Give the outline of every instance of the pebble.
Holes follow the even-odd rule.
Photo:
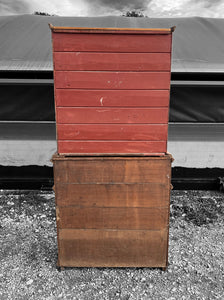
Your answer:
[[[33,283],[33,279],[29,279],[31,280],[28,280],[26,284],[29,285],[31,285]]]

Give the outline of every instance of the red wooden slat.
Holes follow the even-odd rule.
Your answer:
[[[155,124],[148,124],[140,125],[132,124],[130,125],[122,124],[64,124],[58,124],[57,129],[58,140],[145,140],[156,141],[163,140],[163,141],[167,139],[167,125]]]
[[[79,108],[71,107],[57,107],[57,123],[83,123],[81,124],[89,123],[142,123],[155,123],[166,124],[168,121],[168,108],[93,108],[83,107],[85,108],[77,107]]]
[[[54,51],[89,51],[112,52],[171,52],[171,41],[172,35],[147,35],[135,34],[137,35],[129,34],[98,34],[82,34],[82,33],[73,35],[69,33],[52,33],[53,43],[53,47]]]
[[[64,141],[58,140],[58,153],[60,154],[91,153],[142,153],[146,154],[155,153],[165,153],[167,149],[166,148],[166,141],[105,141]]]
[[[142,71],[170,71],[170,53],[106,53],[72,52],[54,52],[54,62],[55,70],[75,70],[98,71]]]
[[[143,106],[145,107],[158,106],[156,107],[165,106],[169,106],[169,97],[170,95],[169,90],[86,90],[64,89],[57,89],[55,95],[56,106],[99,106],[103,107],[118,106],[130,106],[139,107]]]
[[[55,71],[55,77],[54,82],[56,88],[78,88],[101,89],[170,89],[170,72],[101,72],[97,71],[93,72],[73,71]]]

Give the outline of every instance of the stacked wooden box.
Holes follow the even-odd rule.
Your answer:
[[[58,266],[138,267],[167,267],[171,163],[172,157],[167,154],[167,141],[169,102],[172,29],[95,29],[55,27],[51,26],[52,32],[54,69],[56,118],[58,154],[53,156],[58,237]]]

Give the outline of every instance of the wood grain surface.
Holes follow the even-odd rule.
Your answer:
[[[56,106],[67,106],[76,107],[80,106],[82,107],[86,106],[91,107],[148,107],[169,107],[169,90],[111,90],[102,90],[68,89],[56,89],[55,96]]]
[[[72,88],[101,89],[139,89],[170,89],[170,72],[117,72],[87,71],[55,71],[54,76],[54,81],[56,88]]]
[[[57,206],[66,206],[89,207],[159,207],[169,206],[169,196],[167,192],[169,188],[167,185],[160,183],[116,183],[101,184],[101,183],[92,184],[86,183],[88,184],[75,183],[77,184],[67,183],[62,183],[58,182],[55,187],[56,202]]]
[[[148,124],[164,124],[168,122],[168,108],[109,108],[95,107],[97,108],[89,107],[76,107],[78,108],[70,107],[57,107],[57,122],[59,123],[70,124],[75,123],[86,124],[90,123],[94,124],[110,123],[114,124],[118,123],[125,124],[125,123],[132,124],[130,123],[137,124],[145,123]]]
[[[171,62],[170,57],[170,53],[108,53],[76,52],[54,52],[54,62],[55,70],[68,71],[169,71]]]
[[[152,208],[147,208],[119,207],[79,207],[70,206],[66,207],[58,207],[58,224],[59,228],[63,228],[86,229],[111,229],[146,230],[157,230],[166,228],[168,221],[168,207]]]
[[[169,207],[171,167],[171,155],[158,157],[64,157],[57,155],[53,156],[58,238],[58,266],[91,267],[166,267],[168,259],[167,253],[168,249]]]
[[[131,154],[142,153],[145,155],[153,154],[155,155],[161,153],[166,153],[167,145],[166,141],[72,141],[58,140],[58,152],[62,154],[69,154],[74,155],[78,153],[81,154],[87,154],[91,155],[98,154],[112,154],[116,153],[125,154]]]
[[[170,166],[171,162],[169,156],[165,156],[164,158],[160,157],[140,158],[142,157],[132,158],[118,157],[110,158],[110,157],[87,159],[89,158],[77,158],[69,157],[62,159],[54,160],[54,179],[56,183],[60,182],[61,183],[155,183],[168,184],[170,181],[171,171]]]
[[[171,41],[172,35],[147,35],[135,34],[137,35],[129,34],[98,34],[88,34],[88,35],[80,33],[75,35],[68,33],[52,33],[53,47],[54,52],[68,51],[101,52],[139,52],[143,53],[152,52],[171,52]]]
[[[167,258],[166,253],[168,233],[166,229],[162,230],[111,230],[59,229],[59,258],[58,262],[59,266],[88,267],[167,267]]]
[[[156,141],[167,140],[167,124],[105,124],[58,124],[57,129],[57,136],[58,140],[132,140],[139,141],[143,140]]]

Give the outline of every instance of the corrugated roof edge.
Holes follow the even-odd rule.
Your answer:
[[[175,31],[176,26],[170,27],[172,28],[101,28],[81,27],[70,27],[54,26],[50,23],[48,24],[53,33],[54,32],[58,32],[75,33],[111,33],[122,34],[126,33],[133,34],[170,34]]]

